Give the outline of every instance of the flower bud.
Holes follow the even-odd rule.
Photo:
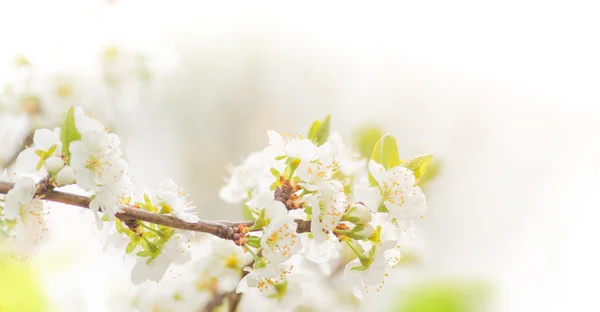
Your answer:
[[[364,224],[366,225],[358,225],[354,227],[351,231],[349,236],[352,238],[361,240],[368,239],[372,236],[375,232],[374,228],[369,224]]]
[[[56,176],[56,181],[60,186],[71,184],[75,182],[75,175],[74,171],[71,167],[67,166],[60,170]]]
[[[363,203],[359,202],[353,204],[348,210],[344,216],[343,215],[342,221],[348,221],[357,225],[368,224],[372,220],[372,216],[370,211]]]
[[[44,165],[49,173],[57,173],[64,166],[64,162],[61,157],[56,156],[52,156],[45,160]]]

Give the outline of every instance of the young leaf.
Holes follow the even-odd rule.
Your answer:
[[[384,203],[382,202],[379,206],[377,210],[377,212],[381,212],[386,213],[390,211],[386,208],[386,207]]]
[[[327,115],[322,121],[318,120],[313,123],[309,131],[308,135],[308,139],[315,142],[318,147],[326,142],[330,132],[330,115]]]
[[[432,180],[438,176],[442,169],[442,162],[438,160],[439,161],[432,161],[427,169],[424,173],[422,173],[417,183],[421,186]]]
[[[405,161],[402,165],[404,167],[413,171],[416,179],[419,180],[419,179],[426,171],[433,157],[433,155],[424,155],[420,156],[417,156]]]
[[[316,120],[311,126],[308,133],[308,139],[312,141],[316,140],[317,131],[319,130],[321,123],[321,121],[320,120]]]
[[[70,160],[70,153],[69,146],[71,142],[81,139],[81,135],[77,129],[75,123],[74,111],[74,107],[72,105],[68,111],[64,118],[62,125],[61,124],[60,138],[63,148],[64,153],[67,160]]]
[[[132,241],[130,241],[127,246],[126,249],[126,253],[129,254],[134,250],[137,245],[136,242]]]
[[[372,154],[371,159],[380,164],[387,170],[402,164],[398,152],[398,147],[396,141],[394,137],[388,134],[382,137],[376,144],[373,150]]]
[[[372,154],[374,147],[378,141],[384,134],[382,130],[378,127],[374,126],[366,126],[356,131],[353,138],[354,144],[357,146],[358,150],[362,157],[366,158],[370,158]]]
[[[381,165],[387,170],[402,164],[402,161],[399,157],[398,151],[398,147],[396,141],[394,137],[388,134],[384,136],[376,143],[372,153],[371,160],[372,160]],[[370,172],[369,175],[369,181],[372,186],[378,186],[377,182],[374,178]]]

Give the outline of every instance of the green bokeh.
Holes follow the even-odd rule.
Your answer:
[[[48,311],[46,310],[41,290],[27,262],[18,261],[5,254],[0,253],[0,312],[27,312]]]
[[[416,312],[476,312],[485,311],[488,306],[491,299],[491,290],[488,284],[480,282],[452,281],[439,281],[437,282],[428,282],[411,287],[408,291],[401,296],[399,300],[390,307],[389,311]]]

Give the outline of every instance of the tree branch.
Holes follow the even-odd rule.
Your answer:
[[[227,221],[218,221],[200,220],[197,222],[187,222],[175,217],[147,211],[128,205],[122,205],[121,211],[114,216],[125,222],[139,220],[178,229],[192,231],[207,233],[228,240],[234,240],[234,235],[238,226],[243,225],[250,227],[253,225],[254,221],[239,221],[235,222]],[[36,197],[43,200],[57,202],[85,208],[89,208],[91,198],[86,196],[78,195],[55,190],[47,183],[42,180],[36,191]],[[310,221],[300,220],[296,220],[298,226],[297,233],[310,232]],[[13,188],[14,184],[9,182],[0,181],[0,194],[6,194]]]

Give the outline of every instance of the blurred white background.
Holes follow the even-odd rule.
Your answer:
[[[598,4],[593,1],[424,1],[373,3],[361,6],[345,2],[304,2],[294,5],[277,1],[230,2],[168,1],[4,1],[0,2],[0,62],[11,63],[17,55],[25,54],[43,75],[57,71],[68,72],[77,82],[97,71],[98,52],[110,45],[146,54],[155,80],[147,95],[134,98],[141,104],[118,115],[116,128],[128,133],[124,148],[133,174],[151,186],[170,175],[187,189],[206,219],[242,217],[238,207],[229,206],[218,199],[218,191],[227,172],[225,167],[267,144],[266,130],[304,134],[312,121],[331,112],[334,129],[349,136],[359,126],[375,123],[398,138],[401,156],[430,152],[443,162],[442,174],[426,188],[430,210],[420,227],[422,263],[415,272],[407,272],[398,285],[409,285],[417,280],[454,278],[483,280],[493,288],[493,311],[532,311],[594,310],[596,283],[600,277],[597,221],[600,216],[595,179],[599,175],[598,158],[600,59]],[[111,279],[97,267],[102,264],[117,275],[123,273],[119,259],[106,260],[99,250],[72,258],[70,268],[62,268],[52,281],[62,280],[70,292],[86,283],[86,292],[101,294]],[[55,229],[54,242],[46,247],[40,259],[56,250],[90,248],[92,232],[80,227],[81,236],[73,238],[69,229]],[[106,311],[103,296],[82,293],[81,306],[88,311]],[[365,307],[384,307],[387,301],[373,298]],[[53,217],[83,218],[83,213],[70,211]],[[59,307],[72,298],[55,291]],[[10,80],[10,70],[0,67],[0,78]],[[83,87],[82,92],[93,100],[96,90]],[[398,288],[388,287],[384,296],[393,297]],[[119,103],[129,103],[133,98],[120,94]]]

